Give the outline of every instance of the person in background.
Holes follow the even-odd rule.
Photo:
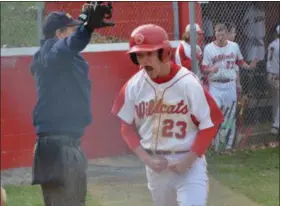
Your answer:
[[[236,115],[237,92],[236,89],[236,79],[237,69],[236,65],[238,65],[242,68],[248,69],[252,69],[256,67],[257,60],[253,60],[249,65],[245,62],[240,50],[240,48],[237,43],[228,40],[228,30],[227,26],[223,23],[218,23],[215,27],[215,34],[216,40],[208,44],[204,49],[202,65],[202,70],[208,77],[209,85],[209,89],[210,93],[224,113],[228,109],[225,120],[214,142],[214,147],[216,151],[220,150],[221,146],[220,142],[224,139],[225,149],[228,150],[232,148],[236,127],[235,115]],[[228,137],[226,137],[225,128],[229,126],[231,131]],[[231,121],[231,128],[229,125]]]
[[[262,63],[264,63],[265,57],[265,44],[264,39],[266,34],[265,23],[265,19],[264,2],[251,2],[250,7],[246,11],[244,16],[241,22],[241,26],[244,36],[243,43],[245,58],[246,62],[249,63],[254,60],[258,60],[257,67],[254,72],[243,70],[241,72],[241,79],[243,88],[243,92],[247,94],[248,96],[256,98],[261,98],[265,93],[264,87],[265,89],[266,80],[265,75],[260,75],[260,73],[265,73],[265,66],[262,66]]]
[[[31,66],[31,72],[36,82],[37,96],[37,101],[33,113],[33,124],[36,128],[37,139],[34,152],[32,179],[32,185],[40,185],[42,190],[45,206],[85,206],[87,189],[87,178],[86,174],[87,160],[80,146],[85,127],[91,123],[92,119],[90,108],[91,83],[89,79],[89,65],[80,53],[90,42],[92,33],[96,29],[114,25],[113,23],[104,21],[105,18],[110,18],[111,14],[111,5],[98,2],[94,4],[87,4],[83,6],[83,10],[80,16],[80,21],[73,19],[70,14],[63,12],[51,12],[47,17],[43,27],[44,38],[39,49],[35,54]]]
[[[213,24],[211,17],[211,8],[209,7],[209,3],[205,3],[207,4],[201,4],[202,8],[202,19],[204,35],[205,39],[204,38],[204,43],[205,45],[213,41],[214,37]]]
[[[242,28],[244,28],[244,33],[247,38],[246,53],[245,51],[246,56],[245,60],[249,62],[256,59],[259,60],[264,60],[265,56],[265,52],[264,39],[266,31],[265,30],[265,12],[263,11],[263,7],[262,2],[252,2],[252,4],[246,12],[242,21]]]
[[[182,40],[176,50],[175,55],[175,63],[186,68],[191,71],[192,69],[191,49],[190,38],[190,25],[189,23],[186,27],[185,32],[183,35]],[[198,69],[199,67],[199,65],[202,60],[202,51],[200,47],[197,42],[196,49],[196,56],[198,64]],[[199,40],[203,34],[203,32],[199,25],[197,24],[195,24],[197,35],[198,36],[197,40]],[[198,71],[197,75],[200,76],[202,75]]]
[[[267,64],[267,70],[268,74],[267,77],[270,87],[271,85],[273,96],[274,101],[273,106],[273,122],[271,130],[272,135],[273,134],[277,134],[279,133],[280,123],[280,75],[280,25],[278,25],[275,32],[276,36],[275,40],[270,43],[268,47]]]

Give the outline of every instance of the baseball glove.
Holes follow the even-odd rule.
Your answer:
[[[97,29],[115,25],[115,23],[107,21],[104,20],[107,19],[111,19],[112,17],[112,6],[111,2],[95,1],[85,3],[82,8],[82,12],[78,18],[79,20],[83,22],[87,29],[91,31],[95,29]]]

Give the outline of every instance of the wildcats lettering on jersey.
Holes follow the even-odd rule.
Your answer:
[[[235,59],[236,56],[235,55],[232,51],[229,55],[225,54],[221,54],[213,57],[212,59],[212,63],[214,64],[221,61],[228,59]]]
[[[183,100],[174,105],[170,105],[163,103],[163,99],[159,99],[161,100],[150,100],[149,102],[145,102],[143,101],[137,105],[135,105],[135,108],[138,118],[141,119],[145,117],[151,116],[153,114],[161,114],[159,113],[166,114],[186,114],[188,113],[188,109],[187,105],[185,105]]]

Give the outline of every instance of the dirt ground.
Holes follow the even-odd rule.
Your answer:
[[[103,206],[152,206],[151,196],[147,188],[144,166],[141,163],[137,158],[131,155],[118,157],[98,159],[89,161],[89,192],[99,199]],[[210,178],[210,190],[208,206],[258,206],[258,204],[249,199],[245,196],[234,192],[211,177]]]

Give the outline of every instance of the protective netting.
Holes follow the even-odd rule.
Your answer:
[[[225,147],[222,149],[229,148],[242,148],[250,146],[262,144],[277,140],[279,136],[279,102],[279,43],[277,29],[279,23],[280,9],[279,2],[211,2],[201,4],[202,12],[202,16],[196,16],[197,23],[202,17],[202,28],[204,32],[204,41],[203,50],[206,49],[206,45],[214,40],[219,39],[220,31],[226,27],[226,38],[237,43],[245,61],[250,65],[252,60],[258,59],[257,65],[252,69],[244,69],[242,65],[236,66],[237,62],[231,62],[231,57],[225,50],[216,48],[216,46],[209,46],[209,51],[210,55],[204,54],[206,59],[210,58],[210,62],[213,64],[219,63],[219,67],[229,67],[230,70],[218,71],[221,74],[209,81],[207,85],[212,93],[218,101],[227,101],[219,104],[224,105],[223,111],[226,115],[226,120],[222,125],[222,133],[219,138]],[[227,130],[231,130],[235,133],[231,146],[230,142],[224,142],[232,138]],[[217,82],[213,83],[212,81],[226,81],[231,78],[235,83],[225,83]],[[231,101],[236,101],[232,110]],[[231,110],[235,113],[233,116],[229,114]],[[229,51],[235,53],[235,48]],[[271,53],[275,44],[275,51]],[[236,75],[232,72],[237,69]],[[269,67],[275,67],[270,70]]]
[[[52,11],[64,11],[69,13],[76,19],[80,13],[82,6],[85,2],[60,2],[54,1],[52,2],[1,2],[1,47],[11,47],[34,46],[38,46],[39,42],[38,31],[40,31],[40,18],[38,22],[38,15],[42,15],[42,19]],[[172,40],[174,36],[174,17],[173,2],[113,2],[113,16],[112,21],[116,23],[116,27],[107,28],[96,30],[93,36],[92,43],[105,43],[126,42],[128,39],[133,29],[142,24],[149,23],[153,23],[164,27]]]

